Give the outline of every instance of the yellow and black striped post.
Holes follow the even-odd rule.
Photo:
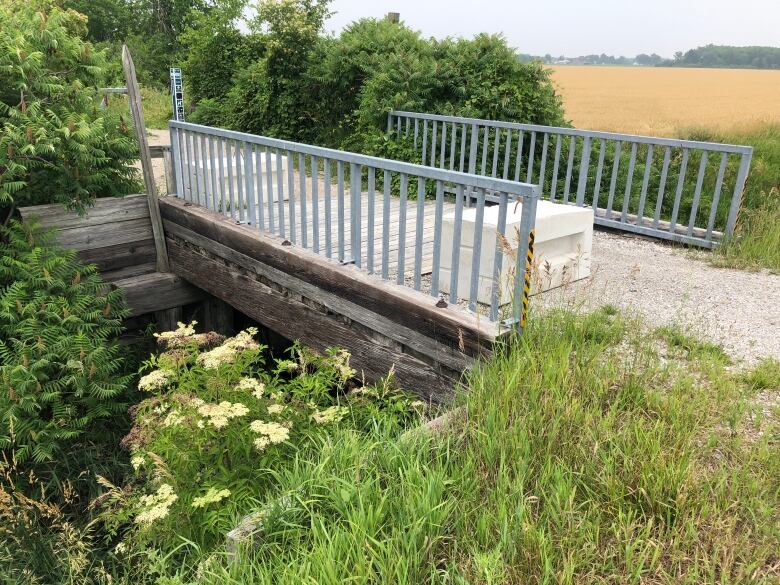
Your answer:
[[[524,284],[520,322],[520,326],[521,330],[525,328],[528,310],[531,285],[535,235],[535,228],[530,230],[529,235],[528,247],[525,267]]]

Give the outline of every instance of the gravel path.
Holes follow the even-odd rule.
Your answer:
[[[630,236],[595,231],[594,235],[592,275],[590,279],[580,281],[542,295],[545,306],[565,304],[591,309],[604,304],[611,304],[643,315],[652,327],[680,323],[706,339],[719,343],[734,358],[752,363],[767,355],[780,360],[780,276],[768,273],[716,268],[703,261],[693,258],[690,252],[664,244]]]

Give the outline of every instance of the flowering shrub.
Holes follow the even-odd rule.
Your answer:
[[[104,483],[109,489],[104,517],[111,534],[125,533],[119,550],[155,543],[163,549],[181,543],[180,536],[204,546],[218,544],[239,519],[262,508],[262,503],[274,498],[274,470],[295,460],[296,455],[314,448],[315,438],[340,425],[359,431],[380,421],[402,428],[418,419],[422,405],[393,388],[391,375],[380,387],[358,387],[348,351],[333,349],[322,355],[295,344],[289,358],[266,363],[265,348],[254,340],[255,330],[250,328],[228,339],[214,334],[195,334],[194,325],[179,324],[178,330],[158,335],[158,344],[165,350],[145,363],[138,388],[150,395],[134,410],[134,426],[123,442],[132,451],[131,462],[135,475],[123,489]]]

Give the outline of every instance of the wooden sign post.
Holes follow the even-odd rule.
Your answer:
[[[170,272],[170,268],[153,171],[150,151],[147,139],[139,86],[137,80],[135,67],[127,45],[122,46],[122,59],[130,108],[139,145],[140,158],[144,179],[156,252],[156,269],[160,272]]]

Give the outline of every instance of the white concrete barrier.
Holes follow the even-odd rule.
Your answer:
[[[534,264],[537,268],[532,281],[532,292],[541,292],[577,280],[588,277],[590,273],[593,225],[593,210],[539,200],[537,210],[534,255]],[[477,300],[481,303],[490,304],[492,291],[495,258],[499,206],[485,207],[482,239]],[[458,297],[468,299],[470,277],[472,269],[476,208],[463,210],[458,278]],[[440,264],[440,289],[446,293],[450,293],[451,268],[455,214],[451,213],[443,217],[442,248]],[[504,251],[499,281],[500,285],[500,304],[506,304],[512,300],[512,285],[514,281],[515,260]],[[506,240],[515,254],[518,246],[518,236],[521,217],[522,203],[510,202],[507,212]]]

